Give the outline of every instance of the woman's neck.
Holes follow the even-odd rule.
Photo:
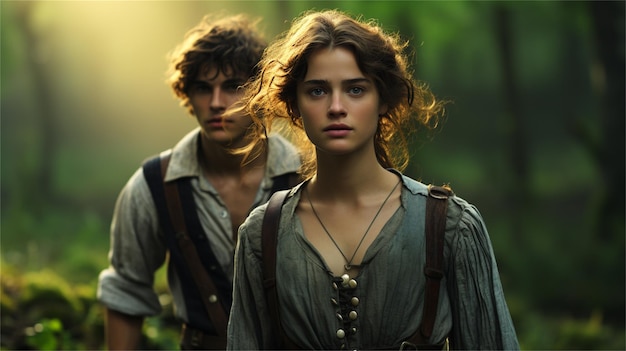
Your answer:
[[[324,198],[337,200],[342,199],[357,199],[363,195],[371,194],[373,192],[382,191],[386,191],[395,184],[398,180],[397,176],[387,170],[380,165],[375,157],[357,159],[348,157],[334,156],[327,157],[318,154],[317,173],[311,180],[308,186],[308,191],[317,195],[317,198]]]

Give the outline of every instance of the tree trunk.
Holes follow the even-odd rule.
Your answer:
[[[515,241],[521,240],[522,234],[523,214],[527,206],[529,190],[528,181],[528,172],[527,135],[524,122],[515,75],[514,45],[515,41],[512,35],[510,11],[505,4],[497,3],[495,7],[495,25],[497,46],[502,67],[504,106],[509,118],[509,154],[512,173],[511,194],[511,208],[512,234]]]
[[[598,86],[597,93],[600,99],[600,114],[602,122],[602,136],[599,144],[596,148],[605,191],[600,210],[600,217],[598,225],[598,238],[608,241],[623,236],[625,206],[624,202],[625,188],[625,146],[624,142],[625,122],[625,97],[624,22],[624,2],[617,2],[591,1],[590,6],[593,22],[598,62],[604,77],[603,85]],[[622,230],[618,231],[620,225]]]
[[[34,179],[33,189],[28,190],[29,198],[34,197],[39,203],[53,200],[53,188],[54,162],[58,147],[57,128],[57,120],[52,101],[50,79],[46,64],[46,52],[42,52],[42,41],[30,22],[33,10],[37,3],[28,1],[20,3],[17,10],[18,18],[16,22],[23,34],[26,42],[26,67],[32,73],[33,87],[32,100],[37,106],[38,115],[33,117],[36,122],[30,127],[39,129],[40,143],[35,146],[39,149],[37,153],[38,167]]]

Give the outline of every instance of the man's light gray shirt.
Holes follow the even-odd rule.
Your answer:
[[[108,308],[132,315],[151,316],[159,314],[161,310],[159,299],[153,288],[154,274],[165,263],[167,248],[165,243],[156,208],[142,169],[140,167],[129,180],[118,197],[111,225],[111,246],[109,254],[110,266],[100,273],[98,288],[98,299]],[[169,181],[184,177],[192,177],[191,184],[200,222],[215,255],[222,268],[232,280],[233,266],[233,258],[236,242],[232,236],[233,230],[229,213],[217,191],[203,175],[197,156],[200,129],[197,128],[188,134],[173,148],[170,163],[166,172],[165,181]],[[264,176],[254,201],[252,208],[262,204],[268,200],[273,183],[272,177],[297,171],[300,165],[300,160],[296,149],[279,135],[271,135],[268,139],[268,157]],[[186,322],[187,316],[179,279],[171,264],[168,268],[168,281],[175,307],[175,314]]]

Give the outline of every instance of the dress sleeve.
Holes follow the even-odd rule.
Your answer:
[[[454,196],[450,201],[447,233],[451,235],[450,254],[448,258],[448,289],[450,296],[453,318],[453,326],[451,339],[452,349],[477,350],[518,350],[519,346],[514,327],[505,299],[493,250],[486,227],[480,214],[475,207]],[[451,231],[449,227],[451,222],[455,223]]]
[[[156,209],[149,189],[140,168],[131,178],[122,190],[117,200],[111,225],[111,244],[109,254],[110,266],[100,273],[98,287],[98,300],[109,308],[130,315],[145,316],[152,316],[161,313],[161,307],[153,287],[155,271],[163,265],[166,255],[166,249],[163,242]]]
[[[254,210],[239,229],[238,240],[235,256],[235,268],[233,285],[233,301],[230,314],[227,334],[228,338],[227,350],[249,350],[272,349],[270,344],[271,332],[270,326],[272,325],[268,310],[263,283],[261,248],[261,227],[266,205],[262,205]]]

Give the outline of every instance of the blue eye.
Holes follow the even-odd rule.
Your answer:
[[[363,93],[364,91],[364,89],[360,87],[352,87],[349,89],[349,93],[355,95],[359,95]]]
[[[324,90],[320,88],[312,88],[309,93],[313,96],[320,96],[324,94]]]

